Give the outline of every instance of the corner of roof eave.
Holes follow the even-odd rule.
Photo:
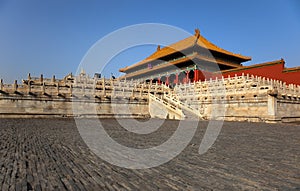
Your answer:
[[[247,61],[251,61],[252,59],[252,57],[244,56],[245,63]]]
[[[121,72],[125,73],[126,69],[125,68],[121,68],[120,67],[119,72]]]

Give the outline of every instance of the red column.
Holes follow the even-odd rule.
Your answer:
[[[186,83],[190,82],[189,81],[189,71],[186,71]]]
[[[198,73],[198,69],[195,69],[194,72],[194,82],[200,81],[199,80]]]
[[[178,82],[178,73],[176,73],[175,83],[177,86]]]
[[[159,76],[158,80],[158,84],[161,84],[161,78]]]
[[[166,76],[166,85],[169,85],[169,76]]]

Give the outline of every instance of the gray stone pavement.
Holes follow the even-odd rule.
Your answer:
[[[91,152],[81,138],[73,119],[0,119],[0,190],[142,190],[300,190],[300,126],[296,124],[271,124],[257,123],[225,122],[216,142],[208,152],[202,155],[198,155],[198,149],[206,127],[207,122],[201,122],[193,139],[187,148],[177,157],[165,164],[154,168],[139,170],[124,169],[110,164],[101,159]],[[157,145],[168,139],[177,127],[178,122],[170,120],[165,122],[163,126],[155,132],[148,135],[136,135],[124,131],[114,119],[101,119],[102,123],[113,138],[122,144],[137,148],[145,148]]]

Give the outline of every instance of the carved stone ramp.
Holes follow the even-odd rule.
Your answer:
[[[179,109],[181,109],[184,114],[185,114],[186,118],[193,119],[203,119],[203,117],[198,110],[180,101],[181,100],[176,99],[176,97],[165,94],[163,99],[169,103],[173,103],[171,104],[175,106]]]
[[[166,100],[162,99],[157,96],[153,95],[154,94],[149,93],[149,112],[151,116],[152,117],[157,118],[161,118],[168,119],[166,118],[173,119],[178,119],[180,120],[185,118],[185,116],[181,109],[180,109],[171,103],[167,102]]]

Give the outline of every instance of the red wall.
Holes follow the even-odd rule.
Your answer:
[[[223,77],[226,78],[230,75],[232,78],[236,75],[241,76],[244,72],[244,75],[248,75],[247,74],[256,76],[260,76],[276,80],[279,80],[287,83],[288,84],[295,84],[300,85],[300,70],[293,71],[287,72],[289,71],[284,71],[284,61],[281,60],[277,62],[275,61],[271,63],[255,65],[238,69],[228,70],[230,71],[224,71],[221,75],[221,73],[218,74],[210,72],[198,70],[194,70],[194,79],[190,79],[192,83],[195,79],[195,81],[204,81],[205,79],[209,80],[210,78],[215,79],[216,77],[219,78]],[[177,82],[180,83],[188,83],[189,80],[185,77],[179,81]],[[176,79],[174,79],[173,83],[176,83]]]
[[[300,85],[300,69],[299,71],[289,72],[284,72],[283,75],[283,80],[284,78],[283,82],[284,81],[288,84],[296,84]]]
[[[287,83],[288,84],[296,84],[300,85],[300,69],[299,71],[289,72],[284,72],[284,63],[281,62],[281,63],[265,65],[260,65],[256,67],[251,67],[233,71],[224,72],[223,75],[226,79],[229,75],[233,77],[233,76],[237,75],[239,76],[243,74],[245,75],[249,74],[250,75],[266,77],[267,78],[279,80]]]
[[[247,69],[247,68],[239,70],[240,71],[235,71],[223,73],[223,76],[226,77],[229,75],[231,76],[235,76],[235,74],[240,75],[241,75],[244,73],[245,75],[248,74],[256,76],[262,76],[268,78],[276,79],[278,80],[282,80],[282,71],[284,67],[283,64],[278,64],[274,65],[269,65],[260,67],[252,68]]]

